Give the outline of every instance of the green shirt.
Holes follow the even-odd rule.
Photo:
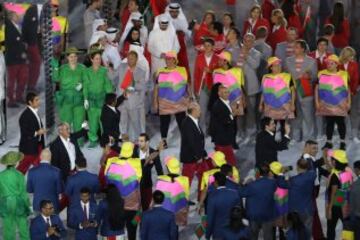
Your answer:
[[[94,100],[98,99],[100,101],[104,101],[105,94],[114,92],[114,88],[111,81],[110,80],[107,75],[107,69],[103,67],[100,67],[96,72],[92,67],[88,67],[85,72],[84,85],[83,91],[84,95],[84,98],[90,100]]]
[[[83,84],[84,80],[84,76],[86,68],[85,66],[81,64],[76,64],[78,65],[74,68],[76,69],[71,69],[69,64],[65,64],[60,67],[61,68],[55,69],[54,68],[53,75],[53,81],[58,82],[60,85],[60,91],[65,90],[74,90],[74,92],[76,87],[79,83]]]

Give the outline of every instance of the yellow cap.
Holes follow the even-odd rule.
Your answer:
[[[352,240],[356,239],[354,237],[354,232],[352,231],[347,230],[343,230],[342,233],[342,238],[340,239],[345,240]]]
[[[216,151],[208,155],[212,159],[214,163],[217,167],[221,167],[223,165],[227,163],[225,157],[224,153],[220,151]]]
[[[272,174],[278,175],[282,173],[282,169],[283,167],[281,163],[277,161],[275,161],[270,164],[270,170],[274,173]]]
[[[175,157],[173,156],[169,156],[165,158],[165,164],[167,167],[170,173],[175,174],[180,174],[181,170],[180,169],[180,163],[178,159]]]
[[[129,158],[133,155],[134,145],[133,143],[129,142],[124,142],[121,147],[120,156],[121,157],[125,158]]]
[[[338,150],[329,150],[328,152],[328,156],[329,156],[335,159],[339,162],[343,164],[347,164],[348,162],[347,154],[346,153],[344,150],[336,149]]]
[[[268,58],[267,62],[268,66],[269,67],[275,64],[279,64],[281,63],[281,59],[278,59],[280,58],[273,56],[275,57],[272,57]]]
[[[176,51],[172,50],[173,51],[169,51],[165,53],[165,57],[168,58],[173,58],[177,59],[177,55]]]
[[[230,63],[232,59],[232,55],[231,53],[227,51],[224,51],[219,54],[218,55],[219,58],[225,60]]]
[[[335,64],[340,64],[340,61],[338,56],[334,54],[332,54],[326,58],[326,62],[327,62],[331,61],[337,63]]]

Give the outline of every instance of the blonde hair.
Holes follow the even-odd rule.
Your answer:
[[[348,46],[343,49],[342,50],[340,54],[340,58],[339,58],[341,63],[343,63],[347,60],[353,60],[355,57],[356,56],[356,52],[352,47]]]
[[[280,25],[284,27],[287,27],[287,21],[284,16],[284,14],[282,10],[282,9],[277,8],[279,9],[274,9],[271,14],[271,16],[276,16],[279,20]]]

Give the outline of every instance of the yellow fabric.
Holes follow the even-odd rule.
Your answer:
[[[160,73],[168,73],[176,71],[181,75],[186,82],[188,82],[188,77],[187,73],[186,68],[178,66],[175,66],[177,67],[173,69],[169,69],[165,67],[164,68],[160,68],[157,73],[157,75],[158,77]]]
[[[175,157],[173,156],[171,156],[165,159],[165,163],[170,173],[175,174],[180,174],[181,169],[180,168],[180,164],[179,160]]]
[[[223,68],[218,68],[213,71],[213,75],[218,73],[221,74],[226,74],[228,72],[232,73],[233,76],[235,76],[240,87],[243,87],[245,83],[244,74],[242,69],[238,67],[234,67],[232,68],[227,70],[221,69]]]
[[[237,183],[241,182],[240,181],[240,174],[237,168],[233,166],[232,169],[233,177],[232,175],[232,180]]]
[[[354,237],[354,232],[352,231],[347,230],[343,230],[342,233],[342,238],[340,239],[345,240],[352,240],[356,239]]]
[[[53,17],[57,19],[61,27],[61,32],[60,32],[61,34],[68,33],[69,25],[69,23],[66,17],[62,16],[55,16],[57,17]]]
[[[331,157],[332,157],[337,160],[337,161],[341,163],[346,164],[348,163],[348,160],[346,152],[344,150],[336,149],[337,150],[332,150],[328,151],[328,155]]]
[[[217,168],[209,170],[205,172],[204,171],[202,178],[200,188],[201,191],[208,188],[208,185],[210,177],[214,175],[215,173],[220,171],[220,168]]]
[[[218,57],[224,60],[225,60],[230,63],[232,59],[232,55],[231,53],[227,51],[225,51],[221,52],[219,55],[218,53]]]
[[[344,83],[344,85],[347,89],[348,88],[349,76],[347,71],[339,70],[338,72],[334,73],[329,72],[326,68],[325,70],[320,71],[318,74],[318,78],[320,78],[321,75],[337,75],[341,77]]]
[[[4,52],[5,50],[5,24],[3,24],[0,29],[0,42],[2,43],[0,48],[0,52]]]
[[[270,170],[276,175],[280,175],[278,174],[282,173],[282,169],[283,167],[281,163],[277,161],[275,161],[270,164]]]
[[[268,67],[269,67],[275,63],[280,62],[282,61],[278,58],[274,56],[275,57],[272,57],[268,58],[267,63],[268,63]]]
[[[141,180],[142,174],[141,160],[139,158],[135,158],[121,159],[118,157],[112,157],[114,158],[109,158],[106,163],[105,170],[105,174],[112,163],[113,164],[123,165],[127,163],[131,165],[133,168],[139,181]]]
[[[121,155],[121,157],[128,158],[132,156],[134,147],[134,144],[130,142],[124,142],[121,147],[120,157]]]
[[[332,54],[326,58],[326,61],[332,61],[338,64],[340,63],[339,57],[337,55],[333,54]]]
[[[177,182],[183,187],[186,199],[189,199],[190,193],[189,178],[185,176],[180,176],[182,175],[175,177],[174,180],[175,181]],[[158,176],[158,179],[163,181],[170,182],[171,182],[171,177],[167,175],[160,175],[162,176]]]
[[[209,155],[211,159],[212,159],[216,166],[220,167],[224,164],[226,164],[226,161],[224,153],[220,151],[215,151],[217,152],[214,152]]]

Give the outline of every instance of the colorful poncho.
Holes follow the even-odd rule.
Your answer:
[[[232,108],[236,108],[236,105],[239,105],[241,107],[240,110],[240,115],[244,115],[244,110],[241,106],[242,106],[242,94],[243,96],[242,88],[244,85],[244,77],[241,68],[232,68],[228,70],[224,70],[219,68],[220,69],[215,69],[213,73],[213,78],[214,84],[219,83],[220,83],[229,89],[229,100],[232,107]]]
[[[68,29],[68,21],[65,17],[61,16],[57,16],[52,18],[52,34],[53,44],[56,45],[60,43],[61,41],[61,36],[66,33],[67,33]]]
[[[327,69],[319,72],[318,76],[319,76],[318,94],[319,102],[319,109],[317,110],[317,114],[323,116],[347,116],[349,108],[347,107],[349,91],[348,85],[349,77],[347,71],[339,71],[336,73],[330,73]]]
[[[120,159],[118,157],[114,157],[107,160],[105,169],[105,173],[106,179],[108,184],[112,184],[116,185],[120,193],[124,200],[126,210],[140,210],[140,182],[142,175],[141,161],[138,158]]]
[[[158,90],[159,112],[160,115],[168,115],[186,111],[188,106],[189,101],[187,91],[188,78],[186,70],[184,67],[176,67],[175,69],[171,69],[163,68],[159,70],[158,75]]]
[[[174,182],[172,182],[171,177],[166,175],[158,176],[158,180],[156,186],[156,190],[160,190],[164,193],[165,197],[162,207],[174,213],[176,217],[176,224],[182,226],[187,224],[188,205],[189,193],[189,179],[184,176],[179,176],[174,178]]]
[[[278,187],[275,192],[274,194],[275,204],[275,208],[277,216],[281,216],[286,214],[288,211],[288,190],[286,189],[280,188]]]
[[[336,174],[340,182],[341,186],[337,191],[336,190],[335,197],[334,206],[341,207],[342,209],[343,217],[345,218],[350,214],[349,203],[351,186],[353,182],[352,172],[348,171],[341,172],[333,171],[334,172],[331,174]]]
[[[294,112],[290,110],[291,105],[292,95],[290,87],[291,81],[291,75],[287,73],[281,73],[276,75],[272,74],[268,74],[264,75],[262,82],[262,91],[264,103],[264,115],[273,119],[277,120],[281,120],[287,118],[294,118]]]

